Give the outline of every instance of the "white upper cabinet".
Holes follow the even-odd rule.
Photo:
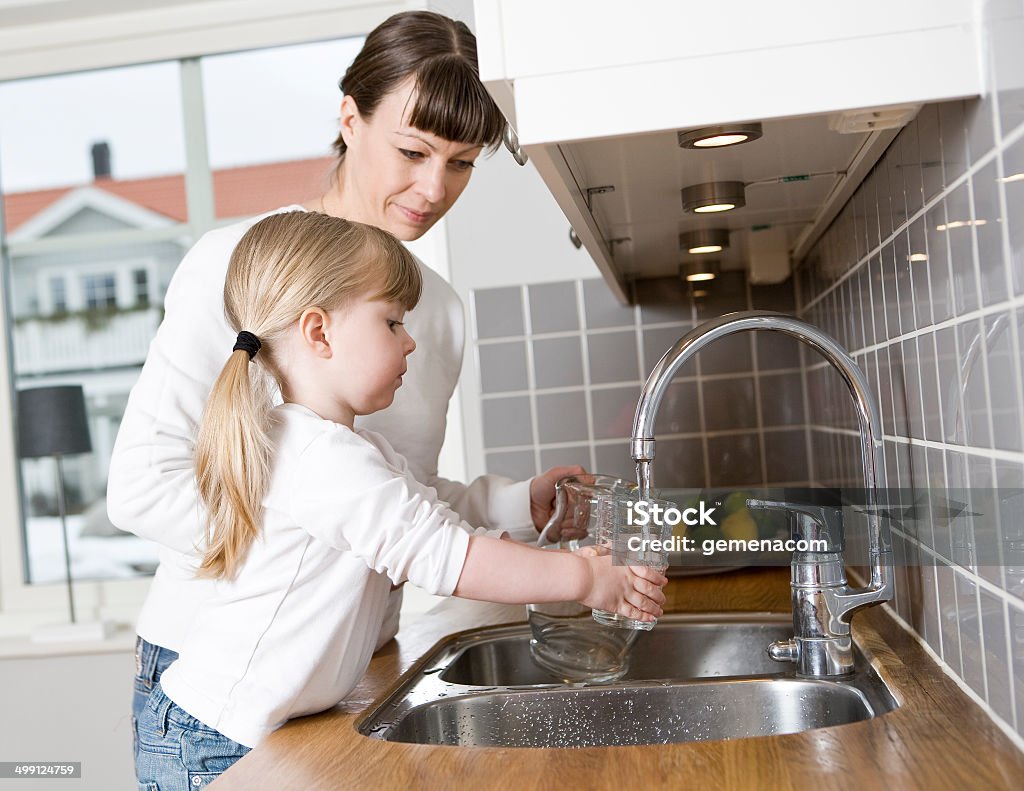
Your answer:
[[[787,0],[641,0],[475,0],[481,78],[514,125],[520,141],[611,286],[623,300],[628,278],[663,274],[679,265],[678,233],[709,225],[707,219],[683,217],[678,190],[706,179],[763,183],[764,174],[786,176],[799,173],[801,147],[831,152],[831,166],[846,183],[827,185],[807,226],[830,220],[824,195],[849,194],[894,136],[895,130],[839,135],[829,117],[850,110],[926,103],[981,94],[983,82],[973,0],[862,0],[856,4]],[[691,152],[681,155],[675,139],[678,130],[742,121],[765,122],[765,138],[729,153]],[[805,251],[813,230],[796,228],[807,212],[775,218],[793,227],[787,234],[792,252]],[[792,209],[809,196],[792,193],[769,201]],[[746,213],[745,226],[772,224],[771,215]],[[788,146],[780,139],[768,144],[769,134],[785,137],[790,131],[800,139]],[[811,156],[805,172],[823,163]],[[732,232],[745,229],[730,217]],[[614,185],[615,193],[592,190]],[[725,260],[725,268],[745,264]]]

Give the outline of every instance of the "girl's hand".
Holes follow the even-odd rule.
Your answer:
[[[663,614],[662,605],[667,601],[662,590],[668,578],[661,572],[647,566],[613,566],[611,554],[603,554],[595,547],[585,547],[574,553],[587,563],[590,573],[590,587],[579,600],[581,604],[592,608],[616,613],[627,618],[643,621],[654,621]]]

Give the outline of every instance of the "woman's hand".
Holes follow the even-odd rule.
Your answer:
[[[667,601],[662,590],[668,578],[661,572],[646,566],[612,566],[612,557],[595,547],[586,547],[574,552],[588,564],[591,582],[589,588],[579,600],[581,604],[592,608],[616,613],[626,618],[643,621],[654,621],[663,614],[662,605]]]
[[[537,531],[541,531],[554,511],[555,484],[563,477],[585,474],[586,470],[581,465],[553,467],[530,481],[531,518]],[[586,536],[573,528],[571,508],[567,512],[560,525],[554,527],[546,537],[551,541],[578,539]]]

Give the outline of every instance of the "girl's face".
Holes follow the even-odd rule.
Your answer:
[[[313,308],[305,310],[298,322],[299,347],[293,350],[293,361],[285,371],[285,399],[308,407],[323,418],[351,426],[354,416],[370,414],[390,405],[407,369],[406,357],[417,347],[402,323],[406,310],[399,304],[358,297],[343,308],[329,311]]]
[[[340,125],[347,147],[340,175],[340,206],[331,206],[332,213],[384,229],[403,241],[412,241],[420,237],[449,210],[468,184],[475,161],[482,151],[482,146],[450,141],[408,125],[406,119],[413,105],[414,83],[411,77],[400,87],[384,96],[372,116],[364,118],[349,95],[344,98],[341,107]]]
[[[354,415],[367,415],[390,406],[407,370],[406,358],[417,346],[402,323],[405,308],[395,303],[360,298],[341,309],[330,311],[326,337],[331,346],[330,386],[339,402],[348,406]]]

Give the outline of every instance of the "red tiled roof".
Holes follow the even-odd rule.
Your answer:
[[[216,218],[254,215],[289,203],[303,202],[319,195],[326,189],[334,161],[332,157],[317,158],[239,167],[215,171],[213,177]],[[91,185],[179,222],[186,221],[185,187],[183,174],[131,180],[97,179]],[[64,187],[36,191],[7,194],[3,196],[7,232],[13,231],[77,187]]]

